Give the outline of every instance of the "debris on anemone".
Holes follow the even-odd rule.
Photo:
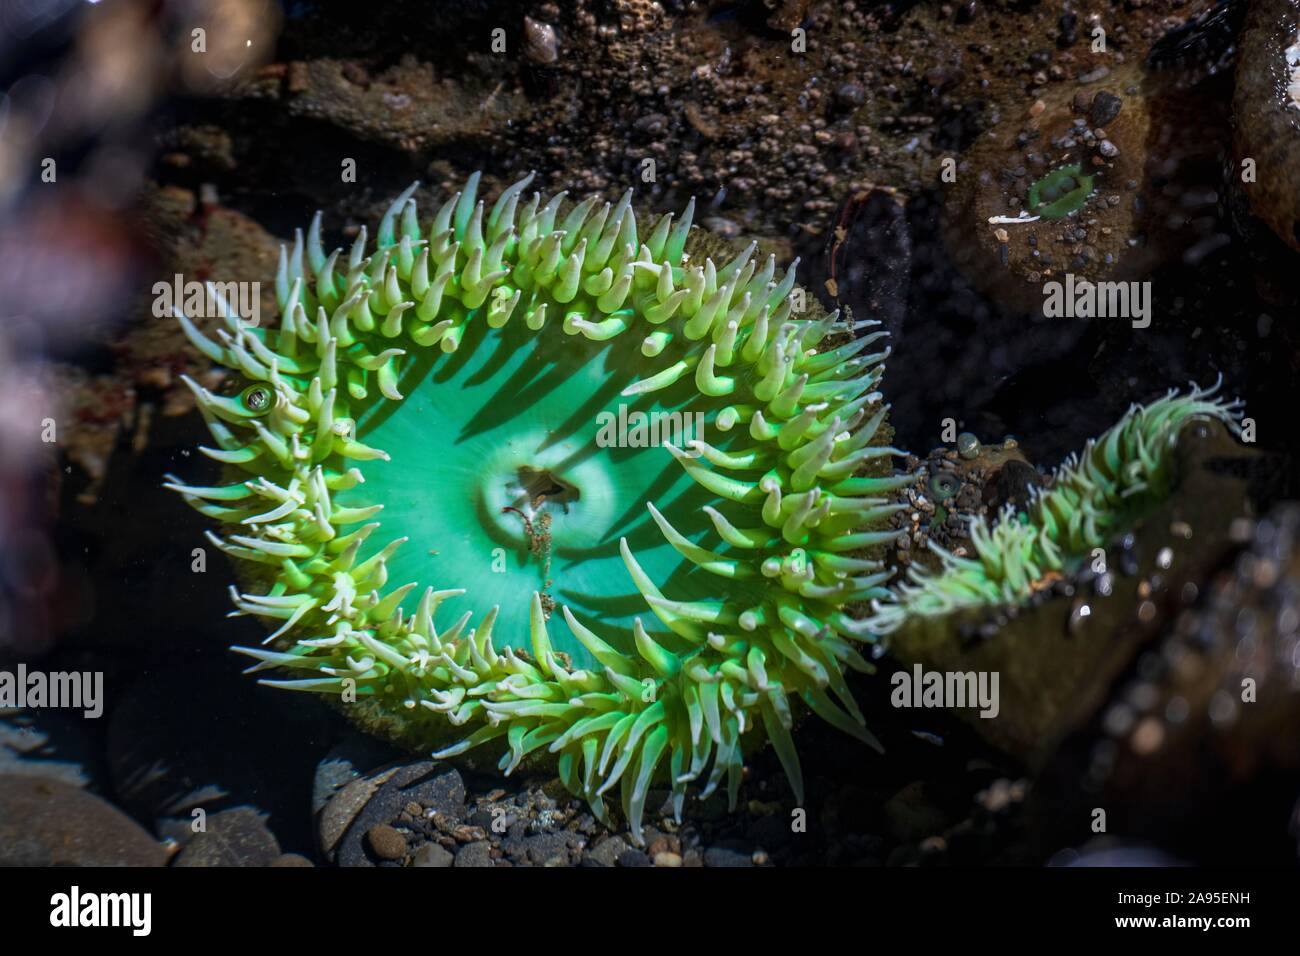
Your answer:
[[[1133,405],[1113,427],[1086,444],[1081,455],[1072,455],[1043,487],[1033,486],[1025,511],[1008,505],[991,527],[982,516],[970,520],[971,556],[959,556],[930,543],[940,559],[937,569],[911,568],[908,582],[900,583],[889,600],[880,603],[869,625],[880,635],[891,633],[910,620],[945,618],[958,613],[1020,606],[1054,580],[1075,572],[1095,548],[1104,548],[1151,505],[1169,495],[1173,479],[1171,465],[1181,429],[1190,422],[1218,420],[1235,429],[1241,402],[1217,399],[1218,384],[1206,390],[1193,386],[1185,394],[1174,390],[1148,405]]]
[[[451,756],[485,745],[497,748],[503,772],[551,753],[562,782],[606,820],[605,796],[616,784],[635,840],[651,782],[666,779],[678,814],[691,781],[707,796],[725,781],[734,805],[747,745],[770,739],[801,801],[800,769],[790,732],[801,705],[873,746],[844,678],[845,669],[871,670],[854,643],[873,638],[849,610],[887,595],[879,551],[896,536],[886,496],[912,479],[894,474],[879,386],[888,349],[871,350],[884,334],[821,312],[774,263],[755,260],[753,245],[723,264],[689,253],[692,206],[639,235],[630,191],[616,204],[521,201],[531,176],[507,188],[491,209],[476,199],[478,174],[423,224],[409,188],[389,208],[370,247],[363,230],[349,252],[323,250],[320,217],[282,254],[276,284],[279,327],[253,329],[228,310],[214,342],[177,315],[195,346],[251,383],[239,396],[221,396],[188,381],[218,447],[202,451],[225,466],[227,483],[202,488],[171,478],[168,486],[224,528],[209,540],[235,560],[243,590],[231,588],[237,611],[273,622],[267,648],[240,649],[265,669],[291,672],[269,685],[333,696],[363,728],[409,747]]]

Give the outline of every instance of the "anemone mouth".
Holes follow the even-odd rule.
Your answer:
[[[618,204],[520,201],[528,179],[507,188],[490,211],[476,199],[477,174],[423,226],[409,188],[388,209],[371,250],[363,230],[349,254],[323,251],[319,216],[282,256],[276,282],[279,327],[251,329],[227,308],[215,342],[176,315],[196,347],[252,382],[240,397],[220,397],[187,379],[218,446],[203,452],[248,477],[219,487],[168,484],[224,528],[209,540],[256,574],[257,589],[231,593],[238,612],[272,621],[271,648],[242,649],[260,670],[289,671],[274,686],[362,700],[386,737],[448,757],[492,742],[507,774],[532,754],[553,754],[561,780],[605,820],[604,793],[619,785],[634,841],[651,781],[666,778],[677,812],[692,781],[707,795],[724,782],[734,805],[747,741],[762,733],[772,742],[800,799],[800,772],[790,733],[796,703],[876,747],[844,679],[846,669],[872,670],[854,646],[872,634],[849,610],[886,595],[887,572],[871,553],[897,537],[883,522],[902,507],[884,497],[912,480],[892,473],[879,386],[888,350],[868,351],[885,334],[803,306],[792,268],[778,278],[773,256],[760,265],[753,245],[723,263],[686,254],[692,207],[639,238],[629,191]],[[462,597],[472,606],[451,620],[438,609]]]
[[[1027,202],[1030,212],[1046,219],[1063,217],[1083,207],[1093,190],[1094,175],[1084,175],[1080,164],[1072,164],[1054,170],[1034,182],[1028,190]]]
[[[533,508],[539,508],[548,503],[553,506],[558,505],[567,511],[568,504],[579,500],[581,496],[581,489],[544,469],[523,466],[519,469],[516,482],[512,487],[518,491],[516,508],[526,505]]]

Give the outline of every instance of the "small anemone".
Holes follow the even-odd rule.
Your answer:
[[[939,501],[945,501],[955,496],[961,488],[961,480],[954,472],[940,470],[934,473],[930,478],[928,484],[929,489],[935,499]]]
[[[1133,405],[1118,423],[1060,466],[1045,490],[1034,486],[1025,510],[1008,503],[992,526],[982,517],[970,520],[971,556],[960,557],[930,542],[940,561],[935,571],[913,566],[907,582],[898,585],[889,601],[878,602],[869,626],[884,636],[915,618],[935,618],[974,608],[997,608],[1024,604],[1050,575],[1073,572],[1093,548],[1103,547],[1154,502],[1170,493],[1172,456],[1182,427],[1190,422],[1218,420],[1235,429],[1241,402],[1216,399],[1217,384],[1206,390],[1193,385],[1188,393],[1171,392],[1149,405]]]
[[[1028,191],[1027,201],[1030,213],[1046,219],[1061,218],[1081,208],[1093,191],[1094,175],[1084,175],[1080,165],[1072,164],[1054,170],[1032,183]]]

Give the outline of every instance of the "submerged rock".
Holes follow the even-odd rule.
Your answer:
[[[1296,70],[1300,68],[1300,8],[1291,0],[1253,0],[1243,29],[1234,100],[1236,135],[1237,169],[1254,215],[1266,222],[1289,246],[1300,251],[1300,90],[1295,86]],[[1255,167],[1252,181],[1246,181],[1242,164],[1249,159]]]
[[[1157,842],[1162,848],[1199,863],[1261,862],[1294,865],[1297,857],[1295,814],[1300,805],[1300,593],[1300,504],[1286,503],[1262,518],[1238,521],[1236,531],[1248,542],[1207,579],[1199,595],[1111,686],[1094,719],[1068,742],[1048,768],[1034,808],[1039,828],[1068,840],[1084,835],[1095,806],[1105,808],[1107,833]]]
[[[0,776],[0,866],[162,866],[166,861],[166,851],[146,831],[119,810],[98,797],[66,783],[32,776]]]
[[[1045,283],[1071,275],[1091,282],[1136,280],[1200,240],[1197,203],[1216,192],[1223,138],[1207,131],[1228,128],[1222,96],[1202,86],[1195,89],[1146,72],[1134,61],[1103,75],[1079,77],[1084,90],[1065,85],[1047,89],[1024,113],[1008,116],[961,157],[955,184],[948,187],[945,215],[945,241],[955,263],[979,288],[1012,309],[1035,312],[1043,309]]]
[[[260,866],[272,865],[281,855],[279,843],[266,824],[266,815],[248,807],[241,807],[212,814],[205,822],[205,829],[192,837],[178,856],[174,865],[188,867]]]

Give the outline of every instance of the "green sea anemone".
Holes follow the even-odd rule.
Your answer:
[[[273,622],[267,648],[239,649],[257,661],[250,671],[279,668],[294,675],[269,685],[336,696],[365,728],[444,758],[492,742],[507,774],[532,754],[553,753],[561,780],[606,820],[605,794],[616,784],[635,840],[651,782],[666,779],[677,813],[692,780],[706,796],[725,781],[734,805],[746,744],[770,739],[801,802],[800,769],[790,732],[800,705],[873,745],[844,678],[845,669],[871,670],[854,645],[872,634],[849,610],[886,596],[887,572],[873,555],[896,536],[886,521],[900,507],[884,497],[912,480],[893,474],[879,386],[888,349],[870,350],[885,335],[813,310],[800,314],[793,266],[780,277],[773,257],[756,261],[753,245],[723,264],[687,253],[693,204],[640,237],[629,191],[617,204],[520,201],[532,176],[507,188],[490,209],[476,199],[478,174],[425,224],[418,219],[412,186],[391,204],[370,247],[364,229],[348,253],[323,251],[320,214],[279,258],[277,328],[252,328],[227,308],[214,342],[179,314],[185,333],[204,354],[249,381],[239,395],[220,396],[187,379],[218,447],[201,450],[225,466],[225,483],[200,488],[170,477],[168,486],[224,528],[208,538],[236,561],[242,589],[231,588],[236,611]]]
[[[1093,191],[1094,175],[1082,175],[1082,169],[1077,163],[1056,169],[1037,180],[1029,187],[1027,199],[1030,213],[1046,219],[1060,218],[1082,207]]]
[[[1115,426],[1087,444],[1082,453],[1067,460],[1043,489],[1034,486],[1026,511],[1017,511],[1008,504],[992,527],[981,517],[971,521],[970,534],[974,555],[962,558],[930,542],[941,563],[935,571],[912,567],[908,582],[897,584],[890,599],[878,602],[869,626],[880,636],[895,630],[911,618],[936,618],[965,610],[1019,605],[1026,601],[1051,573],[1071,573],[1096,548],[1103,547],[1141,515],[1144,508],[1169,495],[1172,456],[1181,428],[1193,421],[1219,420],[1235,427],[1240,402],[1215,399],[1218,383],[1205,391],[1193,385],[1188,393],[1171,392],[1147,406],[1133,405]]]

